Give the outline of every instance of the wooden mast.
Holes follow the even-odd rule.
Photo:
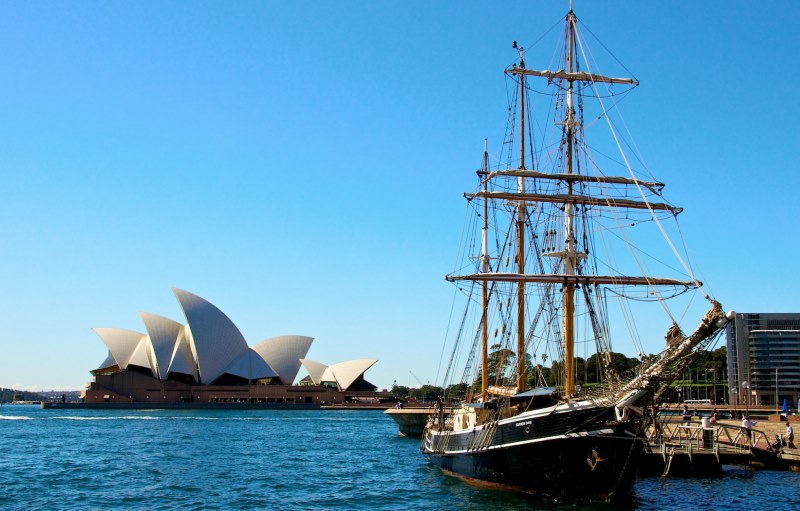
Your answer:
[[[481,333],[482,367],[481,396],[483,402],[487,401],[488,376],[488,281],[482,282],[482,329]],[[485,198],[483,212],[482,246],[481,265],[481,272],[485,274],[489,272],[488,239],[488,204],[489,198]],[[487,141],[485,138],[484,143],[483,166],[483,173],[482,178],[484,191],[487,191],[488,181],[488,154]]]
[[[575,387],[574,372],[574,297],[575,285],[565,283],[563,291],[563,323],[565,396],[568,400],[574,393]],[[576,255],[575,238],[573,230],[574,205],[568,202],[565,206],[565,238],[564,261],[564,275],[574,275],[576,268]],[[574,114],[573,95],[573,81],[569,80],[567,92],[567,109],[565,122],[566,134],[566,150],[567,174],[573,174],[573,149],[574,129],[576,122]],[[567,16],[568,30],[568,72],[573,73],[574,14],[571,8]],[[573,195],[573,181],[567,181],[567,195]]]
[[[562,285],[562,300],[565,397],[569,400],[575,393],[574,319],[575,313],[575,290],[578,285],[594,283],[645,285],[678,285],[685,286],[689,284],[672,279],[602,276],[591,282],[578,273],[579,261],[589,255],[578,250],[574,226],[576,209],[579,205],[657,210],[663,210],[678,214],[682,209],[665,203],[653,203],[618,197],[594,197],[574,193],[575,183],[590,182],[643,186],[658,194],[664,184],[619,177],[592,177],[576,174],[575,148],[576,132],[579,122],[575,112],[574,97],[574,81],[582,82],[639,85],[636,79],[612,77],[576,70],[577,46],[577,21],[570,2],[570,9],[567,15],[567,68],[554,71],[525,69],[523,48],[514,42],[512,47],[519,50],[519,65],[512,66],[507,73],[520,76],[520,163],[519,168],[489,173],[485,180],[498,176],[515,176],[518,180],[516,193],[507,190],[490,192],[485,189],[473,194],[464,194],[469,199],[475,197],[499,200],[505,199],[516,203],[517,268],[515,274],[485,273],[458,277],[450,276],[448,280],[477,280],[517,282],[517,388],[521,391],[524,387],[525,359],[525,282],[544,282]],[[564,144],[566,171],[559,174],[547,174],[537,171],[527,171],[525,163],[525,76],[543,77],[549,81],[562,80],[567,81],[565,118],[560,124],[564,126]],[[537,276],[525,274],[525,224],[527,220],[527,206],[528,202],[563,203],[564,219],[564,243],[562,251],[542,254],[549,257],[561,257],[563,264],[563,273]],[[567,189],[565,194],[541,193],[526,193],[524,178],[553,179],[565,182]]]
[[[525,281],[519,281],[517,288],[517,345],[516,349],[517,361],[517,392],[524,392],[525,373]],[[517,270],[520,275],[525,274],[525,246],[524,242],[525,226],[527,213],[524,201],[520,200],[517,207]],[[520,74],[520,169],[525,169],[525,74]],[[517,177],[518,193],[525,194],[524,177]],[[520,61],[519,65],[520,69],[525,69],[524,56],[524,49],[520,46],[519,51]]]

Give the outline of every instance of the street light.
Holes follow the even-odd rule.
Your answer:
[[[738,402],[738,390],[735,386],[731,386],[730,388],[730,392],[733,396],[734,409],[732,413],[733,413],[732,419],[736,419],[735,418],[738,414],[737,406]]]
[[[707,369],[712,373],[713,389],[713,398],[712,400],[714,405],[716,405],[716,382],[715,375],[716,371],[715,368]]]
[[[746,414],[747,415],[749,415],[749,385],[747,381],[742,381],[741,385],[743,389],[743,393],[745,394]]]

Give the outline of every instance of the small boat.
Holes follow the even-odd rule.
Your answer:
[[[475,190],[466,193],[468,218],[460,268],[445,278],[456,285],[465,308],[454,320],[458,326],[443,388],[467,390],[461,405],[445,414],[443,406],[429,415],[421,440],[421,452],[445,473],[480,483],[558,498],[613,500],[629,495],[643,451],[648,408],[688,364],[694,354],[716,340],[731,317],[701,284],[671,238],[681,209],[663,198],[664,184],[651,177],[639,158],[632,158],[612,116],[618,112],[619,101],[638,85],[638,79],[608,76],[595,69],[578,17],[569,9],[552,70],[528,68],[523,47],[514,42],[515,63],[504,71],[509,85],[506,136],[497,155],[490,159],[486,140]],[[640,330],[666,331],[663,352],[645,356]],[[612,351],[612,343],[631,341],[639,356],[633,360]],[[689,313],[702,317],[699,325],[686,335],[678,321]],[[640,309],[644,307],[667,313],[661,317]],[[657,250],[667,253],[673,260],[668,263]]]

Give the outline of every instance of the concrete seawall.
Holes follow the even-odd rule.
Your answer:
[[[217,409],[222,410],[310,410],[321,409],[321,405],[312,403],[208,403],[204,402],[192,403],[104,403],[76,403],[42,402],[41,409],[81,409],[104,410],[211,410]]]

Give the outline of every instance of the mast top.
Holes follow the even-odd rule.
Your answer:
[[[517,49],[519,54],[519,67],[523,69],[525,68],[524,57],[524,47],[520,46],[518,46],[518,44],[516,40],[515,39],[512,43],[512,48]]]
[[[518,45],[517,41],[513,41],[512,47],[519,50],[519,66],[514,65],[505,72],[515,75],[544,77],[550,82],[556,79],[562,79],[571,83],[575,82],[596,83],[623,84],[635,86],[639,86],[639,81],[633,78],[617,77],[610,77],[589,72],[584,72],[580,71],[574,72],[571,67],[567,70],[563,69],[553,70],[540,70],[526,69],[523,58],[524,48]],[[573,26],[577,19],[572,8],[572,0],[570,0],[570,9],[566,17],[571,41],[576,27]],[[570,59],[573,58],[570,51]]]

